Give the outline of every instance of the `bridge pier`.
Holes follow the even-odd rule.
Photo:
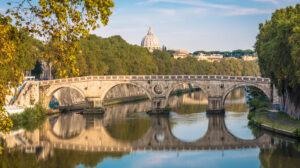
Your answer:
[[[223,114],[225,112],[225,108],[223,104],[223,100],[222,97],[208,97],[208,100],[207,113],[212,114]]]
[[[152,103],[152,107],[150,111],[149,110],[148,114],[160,115],[158,114],[169,114],[170,109],[167,108],[167,99],[164,97],[155,97],[151,99]]]
[[[89,106],[94,108],[103,107],[103,101],[102,103],[101,98],[95,97],[90,97],[86,98],[86,100]]]

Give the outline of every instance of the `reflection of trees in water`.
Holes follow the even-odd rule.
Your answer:
[[[110,106],[108,106],[105,112],[104,117],[106,119],[120,118],[124,118],[130,114],[138,112],[142,112],[149,111],[151,108],[151,102],[149,101],[143,101],[139,102],[131,103],[122,104],[118,104]]]
[[[249,110],[249,109],[246,103],[246,92],[244,87],[240,87],[240,88],[235,89],[227,95],[225,102],[225,105],[226,111],[237,112],[248,112]]]
[[[73,168],[80,165],[84,165],[86,167],[96,167],[100,163],[107,157],[116,158],[120,158],[130,153],[120,152],[92,152],[78,151],[70,150],[54,149],[53,156],[45,160],[37,160],[36,154],[32,154],[26,153],[20,150],[13,150],[9,152],[6,150],[4,150],[0,158],[0,163],[1,167],[6,168],[54,168],[58,167],[67,168]]]
[[[300,159],[300,150],[297,151],[297,149],[300,144],[296,144],[288,143],[284,141],[280,141],[277,145],[269,149],[260,149],[259,157],[260,161],[262,167],[267,168],[297,168],[299,167]]]
[[[179,95],[181,96],[176,95],[170,96],[168,102],[169,106],[172,107],[178,106],[180,104],[189,104],[193,105],[198,104],[198,105],[203,104],[208,104],[208,102],[206,94],[202,91],[196,91],[192,92],[186,93]]]
[[[226,111],[237,112],[248,112],[249,110],[249,106],[248,108],[247,104],[243,103],[245,104],[235,104],[227,105],[226,107]]]
[[[106,127],[108,133],[114,138],[118,140],[129,142],[136,140],[140,139],[139,138],[143,137],[149,129],[151,124],[151,120],[148,118],[142,117],[144,118],[140,117],[139,118],[112,120],[110,121],[112,122],[107,122]]]
[[[183,104],[179,104],[179,105],[172,108],[172,111],[177,113],[180,114],[191,114],[195,113],[206,112],[207,104],[200,105],[202,104],[196,105],[191,105]]]
[[[237,88],[230,92],[227,96],[226,101],[229,100],[233,100],[240,99],[246,96],[246,94],[245,87],[240,87],[238,88]]]
[[[206,112],[207,105],[208,103],[207,98],[204,92],[202,91],[195,91],[197,92],[187,93],[186,93],[180,96],[173,96],[169,98],[169,102],[168,102],[173,112],[175,112],[179,114],[191,114],[195,113]]]
[[[174,95],[170,97],[169,98],[168,103],[172,110],[179,113],[186,114],[193,113],[202,112],[206,111],[207,101],[207,99],[202,91],[196,91],[198,92],[186,93],[179,96]],[[106,111],[104,115],[105,120],[109,119],[118,118],[124,118],[129,115],[138,112],[145,112],[151,110],[151,103],[148,99],[147,101],[134,102],[134,103],[119,104],[108,106]]]

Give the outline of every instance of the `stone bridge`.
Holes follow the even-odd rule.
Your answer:
[[[272,104],[279,104],[279,100],[276,89],[268,78],[242,76],[196,75],[151,75],[147,76],[143,75],[133,75],[131,76],[94,76],[78,77],[66,79],[60,79],[44,81],[35,81],[27,82],[26,84],[14,102],[15,105],[24,106],[33,105],[41,101],[44,107],[49,108],[49,103],[55,92],[62,88],[71,88],[76,90],[84,97],[86,102],[95,107],[102,107],[104,99],[109,90],[118,85],[123,84],[130,84],[142,89],[147,95],[152,102],[152,109],[159,109],[167,107],[167,101],[172,91],[175,90],[184,84],[188,84],[196,88],[201,88],[203,92],[207,95],[208,103],[207,112],[223,112],[225,108],[224,105],[226,97],[231,91],[239,87],[246,86],[253,86],[262,90],[269,99]]]

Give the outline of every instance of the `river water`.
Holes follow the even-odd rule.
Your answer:
[[[257,167],[272,168],[298,168],[300,164],[300,144],[294,140],[258,130],[249,126],[247,116],[249,108],[246,102],[246,95],[244,89],[237,89],[227,97],[225,115],[212,115],[206,114],[207,99],[201,91],[179,95],[172,96],[168,102],[172,109],[169,116],[150,116],[146,113],[152,104],[148,101],[108,106],[105,114],[100,116],[90,115],[82,115],[75,113],[70,113],[50,116],[43,120],[40,125],[21,128],[16,128],[8,135],[2,136],[1,144],[5,147],[0,158],[0,167],[7,168],[57,168],[110,167],[130,167],[135,168],[148,167],[234,167],[253,168]]]

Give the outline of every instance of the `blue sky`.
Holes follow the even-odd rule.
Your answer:
[[[105,37],[116,35],[121,35],[127,41],[132,44],[139,44],[147,32],[149,26],[151,26],[155,35],[160,39],[160,43],[168,48],[179,49],[186,49],[190,51],[203,50],[223,50],[246,49],[252,49],[258,32],[258,25],[268,19],[276,9],[300,3],[300,0],[125,0],[114,0],[115,4],[114,12],[110,19],[109,25],[101,28],[92,33]]]
[[[190,51],[203,50],[223,50],[246,49],[252,49],[258,32],[258,25],[268,19],[275,10],[281,8],[298,3],[300,3],[300,0],[112,0],[116,3],[108,26],[96,30],[91,33],[104,37],[116,35],[121,35],[128,43],[140,45],[142,39],[146,34],[150,25],[155,35],[160,39],[161,45],[165,45],[169,49],[186,49]],[[0,5],[0,12],[4,12],[7,7],[6,3],[9,1],[19,1],[17,0],[1,0]]]

